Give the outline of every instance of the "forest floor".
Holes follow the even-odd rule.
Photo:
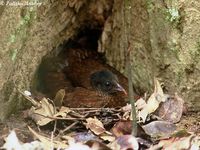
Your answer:
[[[18,114],[14,114],[8,119],[3,123],[0,123],[0,146],[4,145],[6,141],[5,140],[8,136],[12,130],[14,130],[17,136],[19,141],[23,143],[29,143],[33,141],[34,141],[36,137],[38,139],[30,130],[28,126],[30,127],[36,132],[41,135],[50,139],[51,139],[53,133],[55,137],[59,134],[64,131],[64,130],[63,126],[59,126],[57,122],[56,132],[53,124],[43,127],[38,126],[34,121],[30,119],[26,119],[24,116],[24,112],[19,112]],[[186,130],[189,133],[195,133],[195,135],[200,135],[200,112],[192,112],[188,111],[187,113],[182,116],[180,122],[176,123],[177,128],[176,131]],[[71,126],[67,132],[66,130],[66,135],[71,136],[71,133],[75,134],[79,134],[80,130],[82,132],[88,132],[88,129],[81,124],[82,121],[80,121],[78,126]],[[112,126],[117,122],[113,121]],[[130,131],[130,126],[127,125],[127,127]],[[107,144],[107,142],[103,141],[101,142]],[[61,124],[65,121],[61,121],[63,122],[58,122]],[[66,125],[65,128],[69,128]],[[145,149],[147,148],[143,148],[141,149]],[[84,138],[88,139],[85,137],[84,137]],[[94,137],[91,138],[94,139]],[[40,141],[42,141],[41,138]]]

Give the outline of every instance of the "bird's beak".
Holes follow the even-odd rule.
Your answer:
[[[119,84],[117,82],[116,91],[120,91],[124,93],[126,96],[127,94],[127,93],[125,89]]]

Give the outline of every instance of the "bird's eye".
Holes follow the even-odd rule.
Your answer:
[[[106,83],[107,88],[108,87],[112,84],[108,81]]]
[[[113,87],[112,82],[108,81],[106,81],[104,86],[104,90],[109,93],[111,92]]]

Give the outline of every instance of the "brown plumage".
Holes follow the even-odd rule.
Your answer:
[[[41,76],[42,84],[42,92],[49,97],[53,99],[56,93],[59,89],[64,88],[66,94],[63,102],[65,106],[74,107],[118,107],[126,105],[126,99],[127,95],[125,93],[128,89],[128,84],[127,79],[120,73],[113,68],[106,64],[104,62],[99,54],[95,51],[89,49],[79,48],[68,48],[62,52],[58,58],[44,61],[40,69],[42,72]],[[107,85],[109,80],[111,86]]]
[[[63,69],[65,65],[64,62],[64,60],[58,57],[49,57],[45,59],[43,59],[41,64],[38,70],[38,77],[39,81],[37,86],[37,90],[42,93],[46,95],[48,97],[52,99],[54,98],[58,90],[63,89],[64,89],[69,92],[73,91],[73,87],[70,80],[65,77],[67,76],[63,73]]]
[[[91,89],[90,80],[90,75],[97,71],[104,70],[109,70],[115,74],[118,78],[120,83],[125,90],[128,90],[128,82],[127,78],[123,76],[123,75],[113,68],[105,63],[102,59],[100,55],[95,51],[88,50],[84,49],[73,49],[71,48],[66,50],[66,61],[67,67],[66,65],[65,71],[67,78],[69,78],[75,86],[79,86]]]
[[[77,88],[72,92],[71,93],[67,93],[65,98],[64,103],[66,106],[75,107],[118,107],[122,106],[126,104],[125,98],[127,94],[123,87],[118,83],[118,78],[111,72],[107,70],[100,70],[102,71],[97,71],[90,75],[89,79],[90,85],[90,89],[86,88]]]
[[[121,74],[111,67],[104,63],[97,52],[83,49],[73,49],[71,48],[66,50],[66,57],[67,65],[65,69],[65,73],[67,77],[67,78],[71,80],[73,85],[83,88],[76,89],[73,93],[68,93],[68,97],[66,94],[65,105],[74,107],[78,105],[80,107],[118,107],[122,106],[126,104],[126,99],[127,95],[125,94],[125,90],[127,90],[127,79]],[[105,71],[106,72],[111,72],[108,70],[111,70],[117,74],[118,79],[115,79],[119,87],[121,84],[124,89],[118,90],[117,90],[113,92],[112,89],[106,91],[101,88],[97,89],[96,87],[91,84],[91,76],[97,72]],[[103,81],[107,79],[107,77],[109,77],[111,81],[112,79],[116,78],[116,75],[112,75],[112,72],[111,75],[106,75],[108,76],[101,80]],[[101,73],[98,78],[102,78],[102,74]]]

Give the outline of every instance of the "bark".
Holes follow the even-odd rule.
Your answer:
[[[131,54],[132,70],[133,74],[132,78],[135,90],[139,93],[143,93],[149,90],[152,83],[153,75],[153,61],[149,54],[151,51],[151,47],[149,39],[150,34],[149,31],[148,13],[145,7],[145,1],[132,1],[132,7],[131,28],[130,38],[131,48]],[[116,0],[113,7],[113,12],[112,14],[105,24],[105,27],[102,36],[101,43],[99,47],[99,51],[105,51],[106,56],[109,64],[113,66],[126,75],[125,66],[125,57],[126,53],[123,49],[124,45],[123,29],[124,27],[123,20],[122,3],[120,0]]]
[[[122,2],[119,0],[108,1],[104,0],[79,0],[49,1],[41,1],[42,5],[24,6],[10,6],[4,3],[0,7],[0,106],[4,109],[0,109],[0,119],[4,119],[11,113],[23,107],[28,102],[23,100],[17,90],[29,90],[35,87],[35,77],[37,74],[37,69],[41,62],[42,58],[48,55],[56,55],[59,51],[57,47],[64,42],[74,38],[84,27],[95,28],[102,28],[103,30],[98,49],[99,52],[104,52],[108,63],[126,75],[125,66],[125,53],[123,50],[124,45],[123,30],[123,25]],[[135,90],[140,94],[153,90],[153,78],[158,77],[163,84],[165,91],[170,93],[179,92],[190,105],[192,109],[199,110],[200,88],[200,72],[199,68],[200,64],[200,27],[199,29],[200,20],[199,12],[200,2],[196,1],[186,1],[176,0],[174,1],[136,0],[131,3],[133,9],[131,21],[131,54],[132,70],[133,74],[132,78]]]
[[[83,26],[88,25],[85,23],[92,21],[93,25],[97,26],[103,22],[104,22],[103,14],[108,12],[112,6],[112,1],[107,2],[103,0],[101,1],[78,0],[54,1],[41,1],[42,5],[24,6],[16,5],[18,6],[11,6],[11,3],[3,5],[1,9],[3,12],[1,13],[0,30],[1,31],[0,40],[1,45],[0,48],[0,69],[0,106],[4,109],[0,109],[0,119],[3,120],[10,114],[23,107],[27,102],[22,99],[17,89],[22,90],[20,91],[29,90],[36,85],[34,81],[38,67],[43,57],[50,53],[51,55],[55,55],[58,51],[55,52],[54,49],[64,42],[74,37]],[[28,1],[21,1],[22,4]]]
[[[200,95],[200,72],[199,68],[200,64],[199,42],[200,32],[199,26],[200,22],[199,10],[200,2],[194,1],[183,1],[179,0],[171,1],[142,0],[142,1],[137,0],[132,2],[133,13],[132,16],[131,42],[132,54],[132,68],[133,74],[132,79],[136,90],[141,93],[153,90],[153,78],[156,77],[163,83],[163,87],[166,93],[174,94],[176,92],[184,98],[190,109],[198,111],[200,110],[200,101],[199,103]],[[122,14],[120,11],[122,6],[120,1],[116,0],[113,7],[113,13],[105,24],[105,28],[102,36],[101,43],[99,47],[99,51],[105,51],[109,64],[126,74],[125,67],[125,53],[123,49],[124,40],[122,34],[123,29],[122,18]]]

